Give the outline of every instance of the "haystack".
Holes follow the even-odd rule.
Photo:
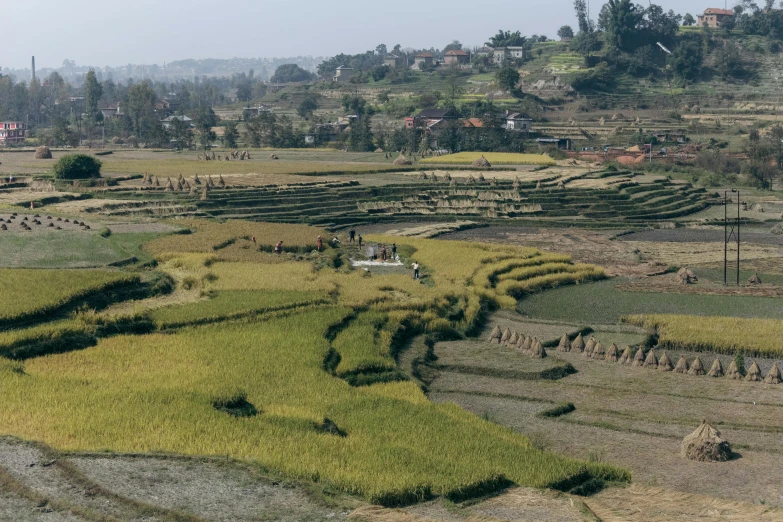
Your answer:
[[[658,360],[653,349],[651,349],[648,353],[643,364],[643,367],[653,369],[658,369]]]
[[[432,181],[436,182],[440,180],[434,171],[431,175],[431,177]]]
[[[581,333],[579,333],[577,337],[571,342],[570,349],[571,352],[579,353],[583,352],[585,348],[585,344]]]
[[[382,153],[385,151],[380,147],[378,147],[375,151],[375,153]]]
[[[393,163],[394,165],[403,166],[407,166],[412,165],[412,161],[404,156],[404,155],[400,154],[394,161]]]
[[[560,190],[564,190],[565,188],[565,186],[562,180],[558,182],[557,188]]]
[[[476,180],[473,176],[472,174],[467,178],[467,182],[468,184],[472,184],[476,182]]]
[[[502,335],[501,340],[501,344],[506,344],[511,336],[511,332],[509,328],[506,328]]]
[[[482,168],[489,168],[492,166],[491,165],[487,159],[482,155],[481,157],[473,161],[472,164],[473,167]]]
[[[158,177],[156,176],[155,176],[153,185],[156,187],[160,187],[160,182]]]
[[[206,185],[204,185],[201,196],[200,200],[202,201],[206,201],[208,199],[208,195],[209,187]]]
[[[777,223],[769,232],[775,235],[783,235],[783,223]]]
[[[592,358],[598,360],[604,360],[606,355],[606,349],[600,341],[596,343],[596,344],[591,355]]]
[[[689,365],[684,355],[682,354],[674,368],[673,373],[687,374],[689,371]]]
[[[524,334],[520,334],[519,337],[516,347],[518,349],[523,352],[525,348],[525,344],[527,340],[526,336]]]
[[[479,173],[477,180],[479,183],[483,183],[487,181],[486,180],[482,173]]]
[[[172,182],[170,178],[168,178],[164,188],[165,191],[172,191],[174,188]]]
[[[208,175],[207,181],[206,184],[208,187],[213,188],[215,185],[214,181],[212,180],[211,175]]]
[[[508,346],[516,346],[518,342],[519,336],[519,334],[515,331],[514,331],[509,339],[507,343]]]
[[[753,211],[764,213],[765,211],[763,206],[759,203],[757,203],[757,204],[753,206]]]
[[[645,356],[643,348],[640,347],[636,353],[633,360],[633,366],[637,366],[641,367],[644,365],[645,361]]]
[[[618,361],[621,364],[631,364],[633,359],[633,354],[632,350],[630,346],[626,346],[626,347],[623,353]]]
[[[584,352],[585,357],[591,357],[596,345],[596,340],[592,336],[589,341],[587,343],[585,347]]]
[[[185,179],[182,183],[182,187],[183,191],[189,191],[191,190],[191,186],[189,182],[186,180]]]
[[[522,349],[523,353],[528,353],[532,351],[534,343],[534,339],[530,337],[527,337],[524,342]]]
[[[753,382],[758,382],[762,381],[761,371],[755,359],[751,367],[747,371],[745,378],[746,381]]]
[[[46,146],[41,146],[36,149],[35,156],[34,154],[35,159],[52,159],[52,154],[50,148]]]
[[[520,188],[521,182],[518,176],[516,176],[512,186],[514,190],[518,190]]]
[[[226,184],[222,176],[223,175],[219,175],[218,187],[225,188]]]
[[[198,175],[196,174],[194,178],[194,184],[199,185],[201,184],[201,181]]]
[[[536,358],[540,358],[541,359],[547,357],[547,354],[541,342],[537,340],[534,347],[531,355]]]
[[[542,186],[541,181],[538,181],[535,188],[537,189],[535,190],[540,190]]]
[[[502,336],[502,332],[499,326],[500,325],[496,325],[494,329],[492,331],[489,337],[489,342],[497,344],[500,344],[500,340]]]
[[[783,378],[779,369],[777,362],[775,362],[765,378],[763,382],[767,384],[780,384]]]
[[[732,450],[729,443],[723,439],[719,431],[704,420],[699,428],[689,435],[684,438],[681,447],[681,456],[688,459],[703,462],[723,462],[729,460],[732,454]]]
[[[698,376],[701,375],[705,375],[704,367],[698,355],[691,365],[688,371],[688,375],[694,375]]]
[[[711,377],[723,377],[725,374],[721,363],[719,358],[716,358],[713,363],[707,375]]]
[[[741,380],[743,377],[737,365],[736,360],[732,360],[728,369],[726,373],[726,377],[733,380]]]
[[[750,279],[749,277],[748,284],[751,285],[760,285],[763,283],[758,275],[758,273],[754,273],[754,274]]]
[[[570,351],[571,346],[569,345],[571,344],[569,338],[567,334],[564,334],[559,343],[558,348],[557,346],[557,351],[562,352],[566,352]]]
[[[450,182],[451,180],[452,182],[452,178],[450,174],[450,173],[447,172],[444,177],[445,180]]]
[[[183,190],[183,186],[180,180],[178,179],[176,184],[174,187],[177,191],[181,191]]]
[[[673,367],[672,363],[667,353],[668,352],[663,351],[665,352],[659,360],[657,369],[661,371],[672,371]]]
[[[617,362],[619,355],[619,350],[616,344],[614,342],[607,351],[605,359],[610,362]]]
[[[423,171],[419,174],[418,179],[423,180],[427,180],[428,178],[427,173]]]

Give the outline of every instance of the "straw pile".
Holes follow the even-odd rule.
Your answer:
[[[751,285],[761,285],[762,283],[761,279],[759,278],[758,273],[754,273],[754,274],[750,279],[749,277],[748,284]]]
[[[571,343],[570,348],[570,352],[581,353],[585,350],[585,344],[581,333],[579,333],[577,337]]]
[[[52,154],[50,148],[46,146],[41,146],[36,149],[35,156],[34,154],[35,159],[52,159]]]
[[[736,360],[732,360],[728,369],[726,373],[726,377],[730,379],[737,380],[741,380],[743,377],[739,370]]]
[[[197,174],[196,174],[194,178],[194,182],[196,185],[200,185],[201,183],[201,181]]]
[[[640,367],[644,365],[645,361],[645,356],[643,348],[640,347],[636,353],[633,360],[633,366],[638,366]]]
[[[513,332],[507,343],[508,346],[516,346],[518,342],[519,338],[519,334],[515,331],[516,332]]]
[[[450,174],[450,173],[447,172],[444,177],[445,180],[450,182],[451,180],[452,182],[452,178]]]
[[[407,166],[412,165],[412,161],[404,156],[404,155],[400,154],[399,157],[396,158],[393,163],[394,165],[403,166]]]
[[[673,367],[672,363],[666,351],[664,353],[660,359],[659,359],[657,368],[661,371],[672,371]]]
[[[688,375],[705,375],[704,367],[698,355],[691,365],[688,371]]]
[[[587,343],[585,347],[584,352],[585,357],[591,357],[596,344],[594,337],[591,337],[589,341]]]
[[[431,180],[437,182],[439,180],[438,177],[434,171],[431,175]]]
[[[703,462],[723,462],[731,459],[732,451],[730,445],[727,441],[723,439],[719,431],[704,420],[698,429],[683,439],[681,450],[681,456],[688,459]]]
[[[500,328],[497,324],[494,329],[492,331],[489,338],[489,342],[491,343],[500,344],[502,336],[502,333]]]
[[[677,363],[674,368],[673,372],[683,374],[689,373],[689,366],[687,360],[684,355],[681,355]]]
[[[200,200],[202,201],[206,201],[208,198],[208,192],[209,188],[208,185],[204,185],[201,196]]]
[[[473,161],[472,164],[473,167],[484,168],[489,168],[492,166],[491,165],[487,159],[482,155],[481,157]]]
[[[616,344],[612,343],[606,354],[606,355],[605,359],[610,362],[617,362],[619,354],[619,350]]]
[[[507,344],[507,343],[511,336],[511,332],[509,328],[506,328],[502,335],[501,340],[501,344]]]
[[[600,341],[596,343],[595,347],[592,352],[591,357],[597,360],[605,360],[606,350],[602,343]]]
[[[167,182],[164,187],[164,190],[167,191],[172,191],[174,188],[172,182],[170,178],[168,178]]]
[[[529,353],[533,350],[534,340],[533,338],[529,337],[527,338],[526,338],[523,344],[522,349],[523,353]]]
[[[538,181],[536,185],[536,190],[540,190],[542,186],[541,181]]]
[[[211,175],[208,175],[207,181],[206,184],[208,187],[213,188],[215,185],[214,181],[212,180]]]
[[[630,346],[626,346],[625,350],[624,351],[619,360],[620,365],[621,364],[631,364],[633,359],[633,354],[632,350]]]
[[[181,191],[183,190],[183,186],[180,180],[178,179],[176,184],[174,187],[177,191]]]
[[[525,348],[525,344],[527,340],[527,339],[524,334],[520,334],[516,347],[523,352]]]
[[[758,382],[762,381],[761,371],[756,361],[754,361],[750,368],[749,368],[745,377],[745,380],[751,382]]]
[[[514,190],[518,190],[520,188],[521,184],[521,182],[518,176],[516,176],[512,186]],[[781,232],[782,234],[783,232],[783,231]]]
[[[763,382],[767,384],[780,384],[783,378],[779,369],[776,361],[765,378]]]
[[[486,180],[483,174],[481,173],[479,173],[477,180],[478,182],[483,183],[486,181]]]
[[[222,176],[223,175],[219,175],[218,187],[225,188],[226,184]]]
[[[643,364],[643,367],[653,369],[658,369],[658,360],[653,349],[651,349],[648,354]]]
[[[721,363],[719,358],[716,358],[711,367],[707,375],[711,377],[723,377],[725,374]]]
[[[427,173],[423,171],[419,174],[418,179],[421,180],[427,180],[428,178]]]
[[[556,187],[560,190],[564,190],[565,188],[564,182],[561,179]]]
[[[531,355],[536,358],[542,359],[548,356],[541,342],[537,340],[536,341]]]
[[[566,352],[570,351],[571,345],[570,347],[570,342],[569,338],[567,334],[564,334],[559,343],[558,348],[557,346],[557,351],[562,352]]]
[[[686,285],[693,284],[698,281],[698,278],[693,271],[686,267],[682,267],[677,273],[677,276],[679,280],[680,284]]]

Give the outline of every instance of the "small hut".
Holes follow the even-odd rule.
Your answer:
[[[663,354],[658,361],[657,369],[661,371],[673,371],[673,364],[666,351],[665,350]]]
[[[689,371],[688,369],[688,374],[698,376],[705,375],[704,367],[701,361],[699,356],[697,356],[691,365]]]
[[[780,384],[783,378],[779,369],[777,362],[775,362],[765,378],[763,382],[767,384]]]
[[[643,364],[643,367],[653,369],[657,369],[659,361],[658,360],[654,350],[652,348],[648,353]]]
[[[753,382],[758,382],[762,381],[761,371],[755,359],[751,367],[747,371],[745,378],[746,381]]]
[[[716,357],[707,375],[711,377],[722,377],[725,375],[720,359]]]
[[[619,355],[619,350],[616,344],[612,342],[612,344],[607,351],[605,359],[610,362],[617,362]]]
[[[570,344],[571,344],[569,338],[567,334],[564,334],[560,340],[559,344],[557,348],[557,351],[562,352],[569,352],[571,347]]]
[[[631,364],[633,360],[633,354],[632,350],[630,346],[626,346],[626,347],[618,362],[621,364]]]
[[[570,352],[581,353],[585,350],[585,343],[580,332],[577,337],[571,343],[570,348]]]
[[[499,326],[500,325],[496,325],[494,329],[492,331],[488,339],[490,343],[500,344],[500,341],[502,337],[502,332]]]
[[[689,373],[690,368],[687,360],[684,355],[681,355],[676,364],[673,371],[674,373],[685,374]]]
[[[640,347],[636,353],[633,360],[633,366],[636,366],[641,367],[644,365],[646,357],[645,356],[644,349]]]
[[[591,336],[590,340],[587,343],[583,352],[585,357],[591,357],[596,345],[597,344],[595,339]]]
[[[592,352],[591,357],[597,360],[604,360],[606,355],[606,349],[600,341],[596,343],[595,347]]]
[[[723,462],[729,460],[732,454],[732,450],[729,443],[723,439],[719,431],[704,420],[699,428],[689,435],[684,438],[681,447],[681,456],[688,459],[703,462]]]
[[[491,166],[490,162],[482,155],[481,157],[473,161],[472,164],[473,167],[482,168],[490,168]]]
[[[726,373],[726,377],[733,380],[740,380],[744,377],[739,370],[736,360],[732,360],[728,369]]]

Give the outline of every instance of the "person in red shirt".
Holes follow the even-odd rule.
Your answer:
[[[323,241],[321,236],[318,236],[317,241],[317,248],[318,252],[322,252],[323,250]]]
[[[279,255],[282,253],[283,246],[283,242],[281,241],[279,241],[276,245],[274,249],[274,252]]]

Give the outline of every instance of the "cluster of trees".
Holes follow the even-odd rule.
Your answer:
[[[775,9],[775,0],[765,0],[763,8],[752,0],[743,0],[734,7],[734,17],[723,24],[723,28],[730,29],[736,28],[749,35],[767,36],[775,40],[783,40],[783,10]]]

